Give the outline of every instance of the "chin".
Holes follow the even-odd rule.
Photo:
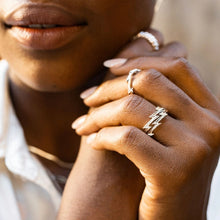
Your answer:
[[[54,76],[54,75],[49,77],[45,79],[45,75],[40,77],[38,73],[37,75],[39,76],[33,79],[34,78],[29,79],[25,78],[24,80],[22,79],[21,79],[24,85],[25,83],[26,87],[28,87],[34,90],[41,92],[48,92],[55,93],[72,91],[74,90],[75,91],[80,89],[84,83],[84,82],[82,79],[76,78],[71,75],[72,76],[68,77],[67,78],[68,74],[64,77],[62,78]]]
[[[66,55],[61,58],[52,56],[49,58],[44,56],[40,58],[32,57],[27,57],[23,56],[22,59],[17,59],[17,57],[7,57],[10,59],[5,59],[9,62],[10,71],[9,69],[10,76],[13,81],[23,85],[24,86],[40,92],[63,92],[85,87],[84,86],[91,77],[92,77],[92,73],[96,73],[97,67],[90,65],[86,65],[78,60]],[[90,71],[93,67],[94,71]],[[86,67],[90,66],[90,68]]]

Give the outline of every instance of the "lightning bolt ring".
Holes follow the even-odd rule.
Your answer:
[[[143,129],[145,133],[152,137],[155,134],[153,133],[156,128],[161,125],[160,121],[168,115],[167,112],[167,110],[163,108],[158,106],[157,108],[156,106],[156,111],[151,115],[149,116],[150,120],[144,125]]]

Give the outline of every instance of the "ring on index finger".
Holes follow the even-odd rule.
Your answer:
[[[127,76],[128,90],[128,94],[131,95],[129,94],[134,94],[133,81],[132,82],[133,76],[134,75],[140,72],[142,70],[138,69],[134,69],[130,71],[128,77]]]

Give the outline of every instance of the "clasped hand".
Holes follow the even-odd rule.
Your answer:
[[[151,51],[150,46],[142,38],[134,41],[116,57],[124,59],[107,62],[110,67],[110,72],[116,76],[115,78],[104,82],[96,88],[92,88],[83,94],[85,104],[91,108],[90,112],[75,121],[74,127],[79,135],[87,136],[87,144],[97,150],[110,150],[126,156],[141,172],[146,182],[139,208],[139,219],[203,219],[205,216],[211,180],[219,157],[220,141],[220,103],[202,81],[196,69],[187,61],[185,49],[181,44],[175,43],[164,45],[160,39],[161,49],[157,52]],[[160,106],[168,110],[168,116],[162,120],[162,124],[155,130],[153,138],[148,136],[142,129],[157,106]],[[135,76],[133,82],[135,94],[128,95],[126,79],[129,71],[135,68],[143,70]],[[109,65],[114,61],[117,65]]]

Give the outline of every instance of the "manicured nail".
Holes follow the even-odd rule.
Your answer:
[[[92,87],[84,91],[80,94],[80,98],[82,99],[86,99],[87,98],[94,93],[98,86],[93,86],[95,87]]]
[[[128,59],[122,58],[118,58],[114,59],[106,60],[103,64],[105,67],[110,68],[115,67],[119,67],[123,65],[127,60]]]
[[[92,144],[94,141],[97,135],[97,133],[92,133],[94,134],[89,135],[86,140],[87,144]]]
[[[72,127],[73,129],[77,129],[83,124],[86,119],[87,115],[84,115],[78,118],[72,123]]]

